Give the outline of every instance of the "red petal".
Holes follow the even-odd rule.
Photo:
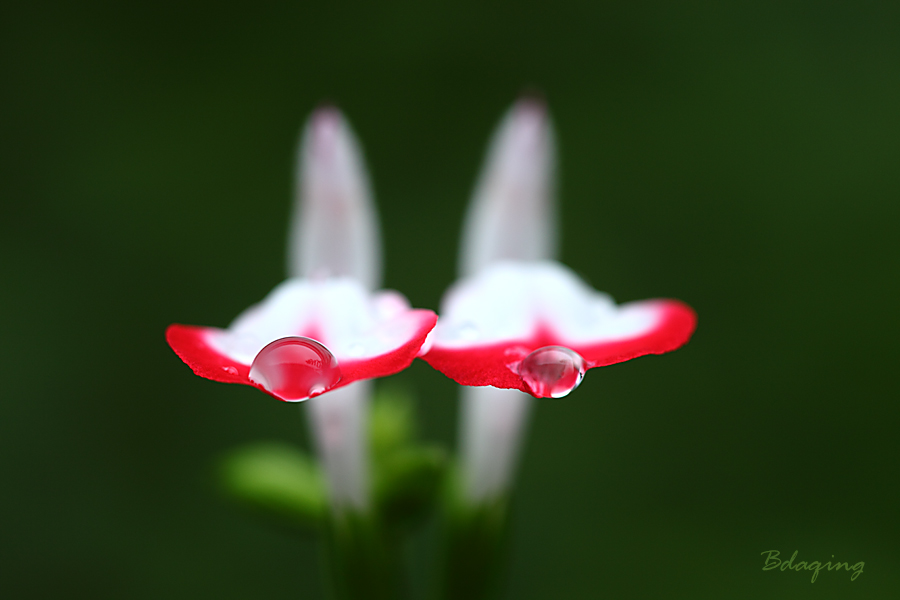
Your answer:
[[[584,358],[588,368],[606,366],[648,354],[661,354],[674,350],[687,342],[696,327],[696,314],[688,305],[676,300],[649,301],[659,312],[659,320],[655,327],[634,337],[595,344],[571,344],[544,327],[538,333],[526,339],[512,340],[487,345],[462,348],[443,348],[436,345],[422,358],[434,368],[460,384],[470,386],[492,386],[500,388],[517,389],[530,393],[529,389],[520,376],[513,370],[518,361],[537,348],[555,345],[568,347],[577,352]]]
[[[213,328],[176,324],[168,326],[166,333],[166,339],[169,345],[182,360],[198,376],[215,381],[227,383],[238,383],[251,385],[248,377],[250,366],[237,362],[214,349],[207,341],[207,335],[217,330]]]
[[[166,331],[167,342],[184,363],[188,365],[196,375],[219,382],[244,384],[258,387],[248,379],[250,366],[235,361],[217,351],[208,341],[209,334],[219,330],[212,328],[173,324]],[[434,312],[427,310],[413,310],[408,312],[418,320],[417,327],[411,338],[399,347],[386,353],[365,359],[344,359],[339,361],[342,377],[335,389],[356,381],[394,374],[406,368],[417,355],[427,336],[436,324],[437,316]]]
[[[696,314],[690,306],[677,300],[654,300],[645,303],[655,305],[660,314],[660,318],[655,328],[637,337],[593,345],[584,345],[572,346],[587,362],[590,368],[611,365],[649,354],[659,355],[672,351],[687,343],[696,328],[697,318]]]
[[[410,340],[401,346],[387,353],[364,359],[344,359],[339,361],[342,377],[338,387],[354,381],[382,377],[394,374],[408,367],[416,357],[426,338],[437,322],[437,315],[430,310],[417,309],[410,311],[419,321],[415,334]]]

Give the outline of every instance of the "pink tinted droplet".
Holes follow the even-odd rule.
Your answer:
[[[286,337],[272,342],[263,348],[254,358],[249,374],[250,381],[281,400],[292,402],[301,401],[322,393],[335,386],[341,380],[341,372],[336,358],[325,346],[314,340],[304,337]]]
[[[568,348],[557,346],[547,346],[533,351],[520,362],[518,372],[535,397],[547,397],[558,398],[566,396],[580,384],[585,372],[584,360],[579,354]]]

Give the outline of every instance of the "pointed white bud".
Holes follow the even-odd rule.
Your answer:
[[[291,277],[317,278],[349,275],[371,290],[381,283],[381,251],[378,221],[361,148],[347,122],[336,108],[326,107],[315,111],[308,121],[300,141],[297,156],[295,202],[288,243],[288,270]]]
[[[554,257],[556,249],[555,167],[555,142],[553,129],[544,104],[539,100],[527,98],[519,101],[508,111],[493,135],[482,172],[465,219],[460,258],[460,273],[465,276],[473,274],[488,264],[500,260],[540,260]]]

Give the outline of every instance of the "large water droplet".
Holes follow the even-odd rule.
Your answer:
[[[585,364],[583,359],[579,354],[568,348],[559,346],[547,346],[533,351],[520,362],[518,369],[518,373],[524,380],[534,396],[558,398],[566,396],[580,384],[585,372]]]
[[[302,401],[328,390],[338,383],[341,378],[340,368],[335,357],[325,346],[314,340],[304,337],[286,337],[272,342],[263,348],[253,360],[249,374],[250,380],[278,398],[290,402]]]

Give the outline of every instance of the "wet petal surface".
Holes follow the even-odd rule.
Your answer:
[[[358,380],[386,376],[406,368],[416,356],[438,319],[432,311],[411,309],[403,296],[391,291],[370,294],[353,279],[335,279],[315,281],[293,279],[280,284],[262,302],[246,310],[226,329],[175,324],[168,328],[166,336],[170,346],[197,375],[216,381],[254,385],[277,397],[271,388],[251,380],[251,366],[262,350],[278,339],[304,337],[323,346],[339,363],[340,379],[327,389],[334,389]],[[295,390],[286,395],[297,395]]]
[[[435,368],[461,384],[517,389],[539,396],[551,396],[543,387],[535,394],[535,379],[530,369],[523,375],[519,368],[528,355],[543,347],[556,346],[570,350],[583,359],[584,369],[610,365],[643,355],[668,353],[686,343],[696,326],[696,315],[690,307],[676,300],[650,300],[616,305],[608,295],[593,290],[567,268],[554,261],[526,263],[507,262],[488,267],[475,276],[461,281],[448,291],[442,304],[441,320],[434,332],[432,348],[422,357]]]

